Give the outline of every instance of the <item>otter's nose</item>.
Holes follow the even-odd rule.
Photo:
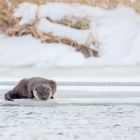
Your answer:
[[[46,100],[50,97],[46,96],[44,96],[40,98],[42,99],[40,100]]]

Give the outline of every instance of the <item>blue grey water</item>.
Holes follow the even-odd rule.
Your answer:
[[[13,139],[14,140],[64,140],[62,139],[71,140],[109,140],[107,139],[116,140],[140,140],[140,106],[132,105],[105,105],[107,106],[99,105],[77,105],[68,104],[63,105],[57,104],[46,106],[32,106],[28,105],[28,106],[13,105],[6,103],[8,104],[0,104],[0,111],[1,112],[0,119],[0,139],[5,140]]]

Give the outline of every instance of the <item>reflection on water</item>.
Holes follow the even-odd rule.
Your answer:
[[[1,113],[0,118],[0,139],[8,139],[9,137],[12,139],[32,139],[30,140],[39,139],[39,140],[46,139],[65,139],[69,140],[74,139],[85,140],[85,139],[89,140],[93,140],[116,139],[120,140],[120,139],[124,140],[125,139],[130,140],[134,139],[139,140],[140,136],[140,106],[124,105],[101,106],[87,105],[70,105],[40,106],[28,106],[24,107],[24,106],[15,105],[11,106],[7,104],[7,106],[3,105],[0,106]]]

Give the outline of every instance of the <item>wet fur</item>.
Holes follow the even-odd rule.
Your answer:
[[[48,80],[44,78],[37,77],[33,77],[33,78],[26,79],[22,79],[17,85],[16,87],[15,87],[11,90],[5,94],[5,100],[11,101],[15,101],[12,99],[25,99],[23,98],[27,99],[26,98],[30,99],[35,98],[34,93],[33,91],[38,90],[37,88],[42,86],[44,88],[46,85],[46,87],[51,89],[49,91],[48,98],[49,98],[53,99],[54,97],[54,95],[56,91],[56,83],[52,80]],[[38,95],[41,96],[43,96],[43,92],[42,95]],[[44,89],[42,90],[44,91]]]

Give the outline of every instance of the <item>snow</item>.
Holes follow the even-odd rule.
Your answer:
[[[100,8],[96,7],[93,7],[95,8],[86,5],[76,4],[72,4],[60,3],[55,2],[51,3],[47,3],[47,5],[43,5],[39,6],[38,15],[39,18],[44,18],[48,17],[53,20],[56,21],[64,17],[71,16],[81,17],[82,18],[89,17],[89,19],[93,18],[93,19],[104,16],[106,13],[106,11]]]
[[[42,19],[41,19],[39,23],[37,28],[38,30],[39,31],[47,33],[52,32],[53,32],[53,35],[58,36],[67,37],[65,38],[70,38],[80,43],[85,43],[87,40],[89,33],[88,29],[87,31],[85,30],[82,31],[82,30],[73,29],[69,27],[65,27],[65,26],[53,23],[52,23],[44,18]]]
[[[53,35],[70,38],[80,43],[87,43],[90,35],[92,35],[95,39],[99,41],[100,45],[99,52],[99,57],[84,58],[84,57],[81,53],[77,52],[69,46],[62,44],[50,44],[42,43],[38,40],[34,38],[29,35],[20,37],[7,37],[3,35],[0,35],[0,66],[8,67],[9,66],[59,66],[63,67],[72,66],[132,66],[140,64],[140,54],[139,56],[140,48],[140,15],[130,8],[120,4],[117,8],[110,10],[106,10],[101,8],[84,5],[76,4],[52,3],[48,3],[40,6],[26,2],[19,5],[14,11],[14,16],[21,18],[21,19],[19,24],[23,25],[32,24],[35,20],[36,15],[39,20],[36,26],[37,30],[47,33],[51,31]],[[55,22],[65,17],[73,17],[88,18],[90,21],[90,25],[89,29],[83,30],[76,29],[63,25],[56,23]],[[55,23],[51,22],[46,19],[47,17],[54,21]]]
[[[18,37],[11,37],[1,36],[0,38],[2,46],[0,48],[1,59],[0,60],[0,66],[4,67],[9,66],[39,66],[43,65],[50,66],[56,66],[71,65],[83,65],[82,62],[86,63],[85,62],[84,56],[80,53],[76,53],[73,48],[70,47],[66,45],[60,44],[48,44],[42,43],[38,40],[29,35],[28,36]],[[71,58],[75,58],[76,59],[71,59]],[[79,57],[80,59],[80,60],[78,59]],[[10,48],[10,52],[9,50]]]
[[[14,16],[17,17],[21,17],[21,20],[19,24],[22,25],[24,25],[29,24],[29,25],[33,24],[33,23],[35,20],[36,16],[36,12],[38,8],[38,6],[34,4],[23,3],[22,5],[19,5],[19,8],[14,10]]]

